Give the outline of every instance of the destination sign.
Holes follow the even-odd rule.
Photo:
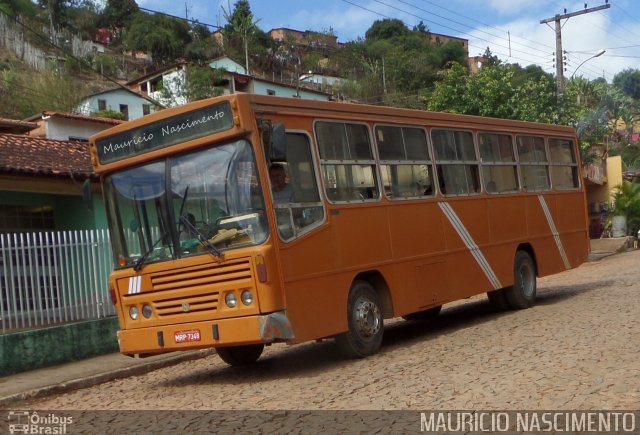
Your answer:
[[[223,131],[233,127],[233,118],[229,101],[205,107],[146,125],[99,139],[96,142],[98,157],[101,164],[106,164],[136,155],[195,139],[217,132]]]

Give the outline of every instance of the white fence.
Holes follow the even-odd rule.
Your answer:
[[[108,230],[88,230],[41,233],[11,234],[0,234],[0,319],[3,333],[24,329],[83,320],[97,319],[114,315],[115,311],[108,294],[108,277],[112,267],[112,260]]]

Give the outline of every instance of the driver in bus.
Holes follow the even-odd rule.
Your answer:
[[[279,204],[287,203],[291,202],[292,196],[292,191],[290,185],[286,181],[286,174],[284,166],[279,163],[273,163],[269,168],[269,175],[271,184],[274,203]]]

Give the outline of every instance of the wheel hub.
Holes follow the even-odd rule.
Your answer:
[[[359,299],[355,311],[355,321],[359,334],[363,337],[371,337],[377,334],[381,328],[380,313],[379,307],[376,304],[369,300]]]

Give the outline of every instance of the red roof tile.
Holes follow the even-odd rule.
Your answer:
[[[5,118],[0,118],[0,131],[4,131],[8,133],[17,133],[26,132],[37,128],[38,127],[37,123]]]
[[[19,174],[59,177],[75,176],[81,179],[94,176],[89,153],[89,147],[87,143],[53,140],[22,135],[10,134],[0,134],[0,173]]]
[[[46,116],[59,117],[78,120],[94,122],[107,124],[114,125],[118,125],[127,121],[116,119],[103,117],[99,117],[86,115],[75,113],[62,112],[48,111],[44,111],[41,116]]]

